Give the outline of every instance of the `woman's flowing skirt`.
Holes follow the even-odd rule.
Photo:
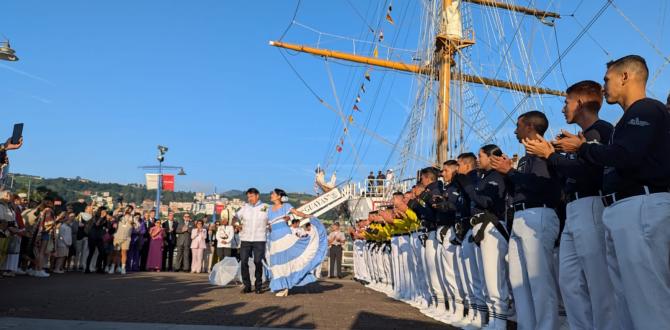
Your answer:
[[[285,221],[280,221],[272,225],[272,230],[270,234],[269,259],[269,263],[271,276],[270,289],[273,291],[278,291],[308,284],[317,281],[312,271],[317,267],[319,267],[325,258],[327,251],[327,236],[326,229],[317,218],[310,219],[311,229],[305,237],[299,237],[292,233],[290,228]]]

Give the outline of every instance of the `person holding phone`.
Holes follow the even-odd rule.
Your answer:
[[[9,158],[6,151],[12,150],[16,150],[20,148],[23,144],[22,130],[23,124],[16,124],[14,130],[13,136],[9,138],[6,142],[0,145],[0,189],[4,190],[7,185],[7,181],[9,172]]]

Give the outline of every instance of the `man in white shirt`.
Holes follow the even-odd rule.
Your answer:
[[[258,294],[262,293],[261,288],[262,284],[263,266],[262,261],[265,257],[266,245],[266,236],[268,225],[268,219],[267,215],[268,205],[259,201],[259,191],[255,188],[251,188],[246,191],[247,203],[236,213],[235,218],[238,227],[240,231],[239,235],[241,242],[240,250],[241,268],[241,273],[244,286],[242,293],[251,293],[251,286],[248,261],[252,254],[255,267],[255,292]]]
[[[336,275],[338,278],[342,278],[342,272],[341,268],[342,260],[342,247],[346,240],[344,234],[340,229],[340,224],[336,221],[332,227],[332,231],[328,236],[328,243],[330,247],[329,252],[330,265],[329,270],[329,278],[334,278]]]

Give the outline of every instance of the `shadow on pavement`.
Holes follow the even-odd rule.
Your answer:
[[[213,286],[199,278],[196,282],[191,279],[175,279],[174,275],[152,274],[148,276],[146,274],[138,276],[106,276],[94,274],[68,274],[58,279],[58,284],[52,279],[19,278],[0,281],[0,289],[3,293],[0,302],[0,316],[74,320],[187,324],[207,324],[237,326],[308,328],[317,327],[309,318],[307,313],[301,312],[300,306],[268,306],[269,294],[261,299],[256,295],[240,295],[237,288],[222,288]],[[20,289],[9,282],[21,282]]]
[[[382,330],[399,329],[459,329],[457,328],[442,324],[437,324],[433,322],[427,322],[409,319],[402,319],[365,311],[363,311],[358,313],[350,329],[378,329]]]

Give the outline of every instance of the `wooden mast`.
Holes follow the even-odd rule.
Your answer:
[[[451,71],[452,58],[453,48],[451,40],[446,37],[447,27],[447,11],[452,2],[451,0],[443,0],[441,17],[440,32],[437,37],[436,50],[439,61],[439,84],[438,105],[436,123],[435,127],[436,145],[437,166],[441,168],[443,163],[447,160],[449,147],[449,117],[450,95]]]
[[[273,46],[316,55],[402,71],[426,75],[435,74],[440,84],[438,96],[438,107],[436,115],[436,148],[437,164],[438,168],[447,160],[449,147],[448,143],[450,88],[452,77],[451,68],[453,64],[453,56],[455,52],[462,48],[474,45],[474,40],[459,38],[447,34],[447,11],[452,4],[452,0],[442,0],[440,31],[436,37],[436,62],[425,66],[381,59],[336,51],[286,43],[279,41],[270,41],[270,45]],[[461,81],[508,89],[527,93],[565,96],[565,92],[500,80],[457,73],[453,78]],[[541,19],[547,17],[560,18],[560,14],[520,6],[501,3],[491,0],[463,0],[474,4],[504,9],[536,17]],[[432,68],[438,68],[437,72],[433,72]]]

